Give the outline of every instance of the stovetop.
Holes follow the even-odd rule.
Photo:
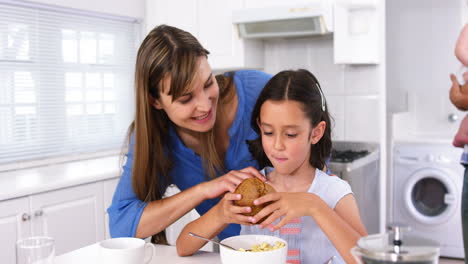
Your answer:
[[[332,152],[331,158],[331,162],[339,162],[343,163],[352,162],[357,159],[361,158],[371,153],[367,150],[362,150],[358,151],[354,150],[337,150],[333,149]]]

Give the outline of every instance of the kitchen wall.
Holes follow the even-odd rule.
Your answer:
[[[392,136],[395,140],[420,139],[445,139],[450,140],[459,125],[459,120],[465,115],[454,108],[447,97],[451,85],[449,74],[458,70],[460,66],[454,55],[454,49],[457,37],[463,25],[462,13],[466,11],[466,0],[452,0],[448,1],[432,0],[393,0],[386,1],[387,21],[387,109],[388,113],[406,112],[396,116]],[[458,122],[449,122],[449,114],[455,114],[458,118]]]
[[[132,17],[137,18],[144,18],[145,14],[145,0],[101,0],[97,1],[93,0],[29,0],[29,2],[36,2],[46,4],[59,6],[64,7],[69,7],[78,9],[98,12],[111,14],[116,15]]]
[[[337,65],[333,63],[333,40],[331,36],[312,37],[296,39],[278,40],[269,40],[265,42],[265,71],[273,74],[285,69],[291,69],[304,68],[310,70],[319,80],[326,96],[330,112],[334,119],[333,138],[337,140],[379,142],[380,132],[380,120],[384,118],[379,110],[379,103],[384,97],[381,81],[384,77],[379,70],[380,65]]]

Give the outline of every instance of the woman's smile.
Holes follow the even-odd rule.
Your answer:
[[[213,116],[212,111],[213,113],[212,109],[205,114],[190,118],[193,120],[197,123],[202,124],[207,122],[211,120]]]

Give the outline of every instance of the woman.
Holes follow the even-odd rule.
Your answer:
[[[220,196],[229,191],[234,191],[236,186],[247,177],[258,177],[264,180],[263,176],[256,170],[257,164],[249,152],[245,141],[255,139],[256,135],[250,126],[250,116],[257,96],[271,76],[258,71],[246,70],[219,76],[215,78],[207,61],[208,52],[190,33],[163,24],[152,30],[141,44],[137,56],[135,78],[135,118],[129,129],[128,135],[129,149],[121,178],[113,197],[112,205],[108,210],[110,221],[110,230],[112,237],[126,236],[145,237],[153,236],[153,243],[166,243],[164,229],[195,207],[201,216],[217,203]],[[219,234],[220,239],[238,234],[240,229],[239,225],[230,225]],[[175,184],[182,192],[162,200],[162,195],[169,184]]]

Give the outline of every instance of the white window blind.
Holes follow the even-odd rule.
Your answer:
[[[140,36],[140,24],[135,20],[109,16],[99,16],[94,13],[89,13],[63,9],[26,5],[21,5],[8,1],[0,3],[0,165],[20,161],[57,157],[70,154],[89,153],[120,148],[123,144],[126,131],[133,117],[133,83],[135,58]]]

